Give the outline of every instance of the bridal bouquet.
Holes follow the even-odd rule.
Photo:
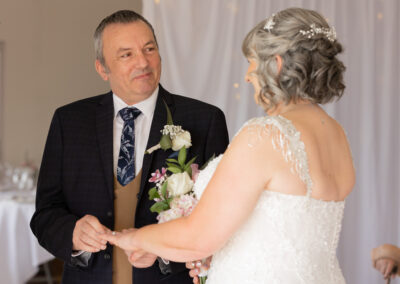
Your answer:
[[[179,151],[177,158],[170,158],[166,160],[166,166],[152,173],[149,182],[154,183],[156,186],[149,190],[149,199],[156,201],[150,209],[152,211],[158,213],[157,219],[159,223],[163,223],[172,220],[190,215],[193,210],[198,203],[198,199],[193,191],[193,186],[200,171],[198,164],[194,163],[196,156],[187,162],[187,149],[192,145],[189,131],[183,130],[181,126],[177,126],[173,124],[172,117],[167,105],[165,104],[167,111],[167,122],[162,131],[162,137],[160,143],[147,150],[146,153],[150,153],[161,148],[165,150],[172,148],[173,151]],[[207,273],[203,271],[199,274],[200,283],[205,283]],[[206,163],[203,168],[208,164]]]
[[[177,159],[167,159],[167,168],[163,168],[151,174],[149,181],[156,184],[149,192],[149,199],[157,202],[150,208],[151,212],[157,212],[158,214],[157,218],[158,223],[162,223],[190,215],[198,202],[198,198],[193,191],[193,186],[200,171],[197,164],[193,163],[196,157],[187,162],[186,161],[187,152],[185,147],[180,149]],[[206,282],[207,272],[202,270],[199,276],[200,283],[202,284]]]

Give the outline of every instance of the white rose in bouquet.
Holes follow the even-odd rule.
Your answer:
[[[187,131],[183,131],[178,134],[172,139],[172,147],[173,151],[177,151],[184,147],[187,148],[191,147],[192,146],[191,141],[191,136],[189,132]]]
[[[193,182],[187,172],[182,172],[184,173],[179,173],[171,175],[167,180],[168,184],[167,185],[167,190],[171,196],[179,196],[183,194],[185,194],[191,191],[193,186]]]

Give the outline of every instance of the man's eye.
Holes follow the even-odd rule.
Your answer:
[[[155,50],[155,47],[149,47],[145,49],[147,53],[148,52],[151,52]]]
[[[126,58],[130,56],[132,54],[130,53],[125,53],[121,55],[122,58]]]

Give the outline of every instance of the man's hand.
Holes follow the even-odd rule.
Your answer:
[[[193,279],[193,283],[197,284],[198,282],[199,284],[199,280],[198,276],[201,271],[207,270],[209,269],[212,258],[212,256],[210,256],[204,261],[198,260],[200,261],[187,262],[186,264],[186,268],[190,269],[189,274]]]
[[[131,264],[132,265],[138,268],[145,268],[149,267],[153,265],[157,258],[157,256],[153,254],[141,250],[139,251],[133,251],[135,252],[129,251],[125,251],[126,255],[127,253],[128,260]]]
[[[97,218],[91,215],[86,215],[80,219],[76,222],[75,227],[73,233],[73,245],[72,250],[78,250],[85,251],[94,253],[106,249],[106,241],[101,239],[99,236],[99,234],[105,233],[110,230],[101,224]]]
[[[138,250],[134,251],[130,250],[126,250],[124,251],[128,258],[128,260],[131,264],[132,265],[138,268],[146,268],[152,266],[157,258],[157,256],[153,254],[147,252],[143,250]],[[121,230],[124,235],[125,234],[133,232],[134,232],[138,229],[132,228],[128,229]]]
[[[384,258],[377,260],[375,263],[375,267],[377,270],[381,272],[384,277],[384,279],[388,279],[391,275],[394,279],[395,276],[395,272],[394,274],[393,271],[396,266],[396,262],[393,260],[389,258]]]

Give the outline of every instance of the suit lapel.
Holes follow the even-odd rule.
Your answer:
[[[104,172],[106,183],[111,198],[113,201],[113,129],[114,107],[113,102],[112,91],[104,96],[104,98],[100,101],[96,111],[96,130],[101,160]]]
[[[168,106],[171,111],[172,117],[174,113],[175,108],[171,94],[170,94],[159,85],[159,91],[150,132],[146,149],[158,144],[161,138],[161,132],[160,132],[163,128],[167,121],[167,113],[165,108],[164,101],[166,102]],[[145,186],[148,180],[149,173],[151,169],[151,165],[161,157],[160,152],[162,153],[165,152],[161,149],[159,149],[150,154],[145,154],[144,156],[142,170],[142,176],[139,195],[139,201],[142,196],[144,191]]]

